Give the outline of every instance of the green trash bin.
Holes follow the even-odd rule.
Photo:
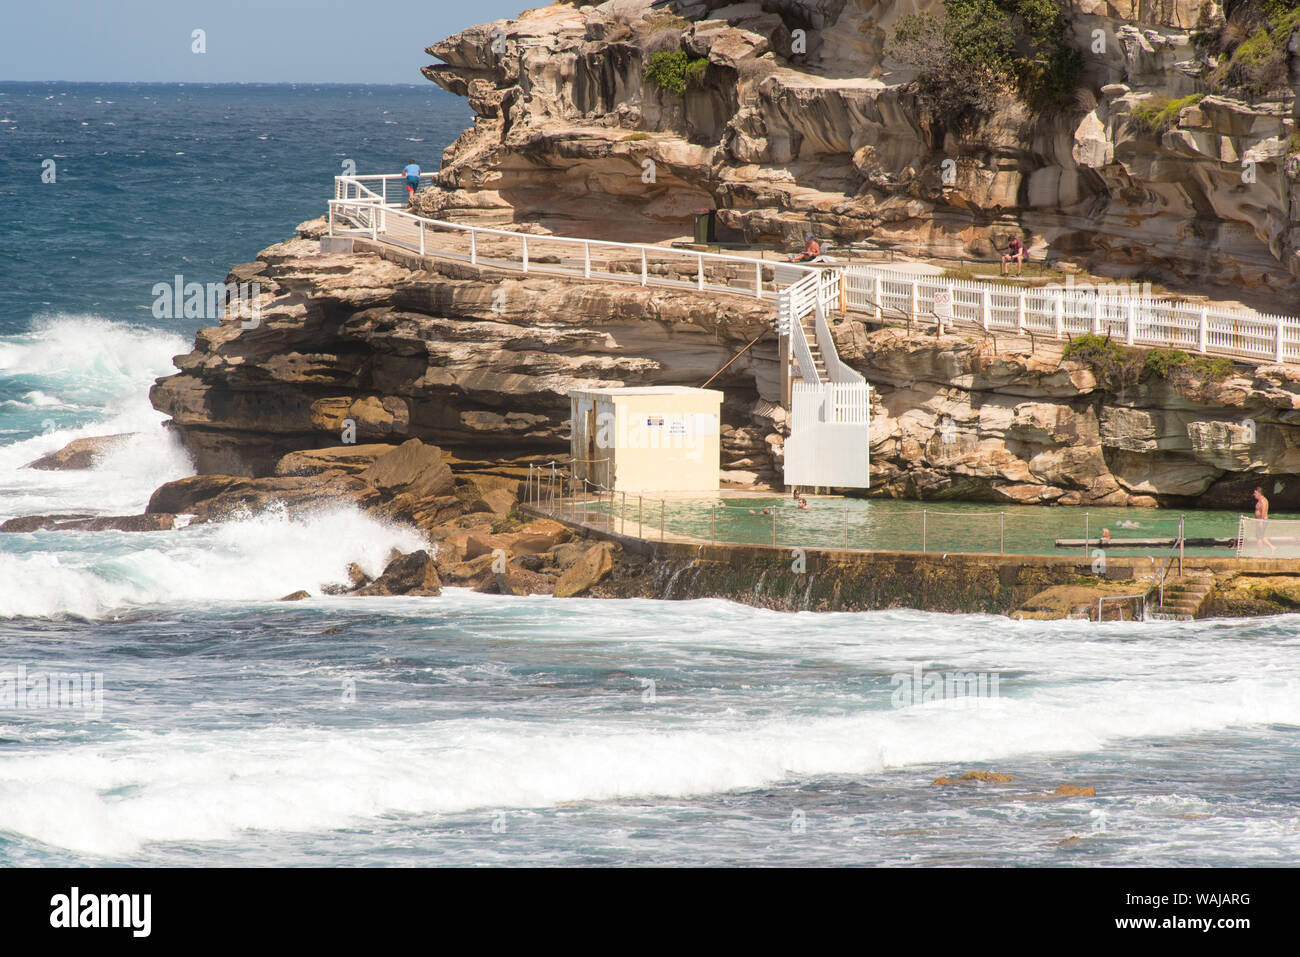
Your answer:
[[[704,245],[716,242],[716,210],[709,209],[694,211],[694,240],[696,244]]]

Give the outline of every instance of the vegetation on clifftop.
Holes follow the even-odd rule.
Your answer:
[[[1067,42],[1066,19],[1056,0],[944,0],[945,17],[911,14],[900,19],[889,51],[894,57],[917,68],[916,91],[927,108],[944,123],[954,123],[993,111],[1000,96],[1011,92],[1038,109],[1059,108],[1072,101],[1082,67],[1082,55]]]
[[[1226,358],[1190,354],[1178,349],[1157,349],[1143,350],[1124,346],[1103,335],[1085,334],[1071,339],[1063,351],[1063,358],[1082,362],[1091,369],[1099,385],[1117,395],[1146,381],[1163,380],[1188,394],[1195,394],[1206,388],[1220,383],[1234,374],[1235,366]]]
[[[1229,0],[1224,7],[1225,19],[1220,23],[1211,23],[1205,9],[1193,39],[1202,54],[1217,58],[1217,63],[1206,75],[1206,86],[1213,92],[1261,98],[1286,92],[1289,85],[1291,55],[1289,49],[1291,38],[1300,28],[1300,0]]]

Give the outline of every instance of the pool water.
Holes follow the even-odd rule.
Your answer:
[[[920,551],[1063,555],[1070,550],[1055,546],[1056,539],[1092,539],[1093,547],[1103,528],[1110,530],[1113,544],[1107,550],[1108,555],[1164,555],[1170,549],[1166,545],[1124,548],[1120,543],[1124,538],[1174,539],[1182,516],[1187,538],[1231,538],[1233,547],[1186,546],[1185,554],[1233,558],[1240,513],[1222,510],[1198,510],[1008,506],[985,503],[944,502],[927,505],[911,501],[825,497],[808,499],[808,509],[799,509],[788,496],[756,497],[745,496],[666,500],[662,509],[665,534],[723,542],[804,547]],[[624,507],[622,496],[578,508],[600,525],[613,519],[614,529],[634,533],[639,501],[629,494]],[[647,538],[659,537],[660,500],[645,498],[640,504]],[[1300,517],[1277,512],[1276,519]],[[1122,527],[1121,522],[1135,523],[1136,527]]]

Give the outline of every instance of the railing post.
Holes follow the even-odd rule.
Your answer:
[[[1000,524],[1000,537],[999,554],[1005,554],[1005,512],[999,512]]]
[[[1058,341],[1062,338],[1064,329],[1064,299],[1062,293],[1057,293],[1055,298],[1053,307],[1054,311],[1055,337]]]
[[[584,242],[584,278],[590,279],[591,274],[590,247],[590,242]]]
[[[426,253],[426,246],[425,233],[423,221],[418,221],[417,224],[419,235],[419,248],[421,257],[424,257]]]
[[[922,546],[921,551],[923,555],[927,550],[928,531],[927,524],[927,510],[923,509],[922,512]]]
[[[1275,344],[1275,361],[1279,363],[1284,362],[1284,318],[1279,316],[1276,321],[1275,326],[1276,343]]]
[[[755,262],[755,296],[759,299],[763,299],[762,284],[762,260]]]
[[[991,291],[986,285],[982,292],[981,300],[982,326],[986,331],[989,328],[991,316]]]
[[[772,545],[774,548],[777,544],[777,506],[773,504],[772,511]]]
[[[1208,313],[1206,307],[1201,307],[1199,315],[1199,329],[1198,342],[1199,352],[1203,354],[1207,352],[1208,340]]]
[[[472,265],[477,265],[476,230],[470,229],[470,260]]]
[[[1130,297],[1127,302],[1126,317],[1126,345],[1133,346],[1135,339],[1135,313],[1136,309],[1135,300]]]
[[[878,275],[874,277],[874,292],[875,312],[875,317],[878,322],[882,319],[883,297],[883,282],[881,277]]]
[[[704,282],[703,259],[702,254],[697,255],[697,289],[701,291],[704,289]]]
[[[910,300],[910,315],[913,320],[917,319],[918,301],[918,280],[914,279],[911,281]]]
[[[528,271],[529,263],[527,237],[527,234],[521,234],[522,240],[522,271],[526,274]]]
[[[1025,333],[1026,305],[1026,301],[1027,295],[1025,291],[1021,290],[1018,297],[1017,322],[1017,332],[1021,334]]]
[[[1085,532],[1083,550],[1085,561],[1087,560],[1090,540],[1090,517],[1088,512],[1085,512]]]
[[[1101,298],[1099,294],[1094,291],[1093,296],[1092,325],[1092,333],[1099,336],[1101,332]]]
[[[646,286],[648,281],[647,260],[647,255],[644,246],[641,251],[641,285]]]

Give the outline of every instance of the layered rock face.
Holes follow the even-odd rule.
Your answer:
[[[263,294],[259,326],[245,329],[237,318],[199,332],[194,352],[177,360],[181,373],[160,380],[151,393],[153,404],[168,414],[201,472],[266,477],[289,452],[337,445],[422,439],[449,452],[454,462],[523,476],[522,460],[543,462],[568,453],[569,390],[624,385],[701,385],[752,339],[771,330],[772,305],[740,297],[699,296],[677,290],[529,276],[387,253],[320,254],[316,221],[299,237],[263,250],[257,262],[237,267],[231,275],[257,279]],[[779,400],[779,371],[774,336],[732,364],[716,384],[725,388],[722,465],[742,481],[774,477],[770,441],[779,444],[783,412],[759,396]]]
[[[725,477],[742,484],[779,483],[786,421],[780,401],[779,363],[770,302],[610,283],[520,275],[366,247],[348,254],[319,252],[319,221],[302,226],[303,236],[271,247],[232,276],[256,276],[264,293],[259,326],[245,329],[237,317],[199,332],[194,352],[177,360],[182,372],[160,380],[151,394],[204,472],[227,476],[227,485],[200,489],[226,507],[254,488],[233,477],[276,477],[281,499],[309,501],[328,493],[352,498],[368,487],[359,474],[379,449],[414,438],[439,446],[455,468],[520,478],[527,465],[568,458],[569,390],[617,385],[700,385],[754,339],[759,340],[711,384],[724,390],[722,460]],[[1261,481],[1277,507],[1300,507],[1300,373],[1291,366],[1238,367],[1228,378],[1150,377],[1119,392],[1099,382],[1088,364],[1062,358],[1062,343],[1005,336],[945,335],[876,327],[850,312],[832,322],[839,354],[872,383],[872,482],[874,495],[1069,504],[1184,504],[1242,508]],[[315,449],[326,448],[332,485],[322,485]],[[157,512],[195,512],[191,502],[156,502]]]
[[[607,235],[614,214],[620,238],[654,239],[683,234],[692,209],[717,208],[724,231],[750,240],[799,243],[808,229],[845,243],[869,237],[945,254],[990,257],[1013,233],[1028,237],[1031,255],[1065,257],[1104,274],[1219,287],[1273,312],[1294,311],[1300,279],[1300,157],[1287,154],[1296,125],[1293,95],[1255,104],[1213,95],[1183,109],[1167,132],[1147,132],[1131,120],[1135,107],[1204,90],[1206,64],[1190,40],[1199,16],[1217,17],[1218,7],[1182,0],[1151,6],[1076,0],[1071,25],[1093,100],[1065,112],[1034,116],[1010,98],[975,128],[958,135],[922,114],[906,86],[913,74],[887,56],[886,46],[901,15],[941,10],[939,0],[764,0],[760,2],[615,0],[597,5],[561,3],[472,29],[427,48],[440,62],[423,70],[429,79],[469,100],[476,122],[446,153],[437,189],[421,197],[425,212],[473,220],[536,222],[562,233]],[[678,95],[643,80],[650,53],[678,46],[707,62],[699,81]]]
[[[1118,394],[1100,384],[1087,364],[1061,358],[1061,345],[1013,338],[908,337],[902,330],[860,331],[846,320],[836,330],[842,353],[866,374],[876,391],[871,423],[872,494],[923,499],[959,499],[1071,505],[1187,505],[1249,509],[1252,489],[1259,484],[1278,509],[1300,507],[1300,373],[1294,366],[1264,365],[1213,381],[1192,376],[1149,377]]]

